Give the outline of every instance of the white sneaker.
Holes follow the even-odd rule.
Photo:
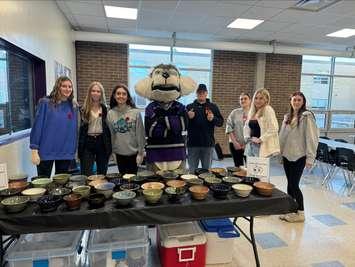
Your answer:
[[[279,219],[281,220],[285,220],[285,219],[288,214],[281,214],[283,215],[279,215]]]
[[[290,223],[297,222],[304,222],[305,220],[304,211],[299,211],[296,213],[291,213],[286,215],[284,220],[288,222],[292,222]]]

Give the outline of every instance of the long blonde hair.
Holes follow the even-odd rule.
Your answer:
[[[98,86],[101,92],[100,103],[106,106],[106,99],[103,85],[99,82],[97,81],[95,81],[91,83],[88,88],[87,93],[82,109],[82,117],[84,121],[88,123],[90,119],[90,112],[92,108],[93,104],[93,103],[91,95],[91,91],[94,86]]]
[[[73,88],[73,84],[70,78],[66,76],[61,76],[57,78],[49,97],[52,103],[55,105],[59,104],[61,101],[62,96],[60,90],[61,84],[66,81],[70,81],[71,82]],[[74,88],[72,91],[69,97],[68,96],[68,101],[72,103],[73,104],[74,93],[73,95]]]
[[[270,95],[268,90],[264,88],[263,88],[256,90],[253,96],[250,110],[248,116],[248,120],[249,120],[255,116],[260,117],[262,117],[264,113],[264,107],[270,104]],[[266,101],[265,105],[261,108],[258,111],[256,108],[254,103],[255,101],[255,99],[258,94],[261,94]]]

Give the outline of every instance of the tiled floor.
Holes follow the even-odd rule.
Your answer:
[[[255,234],[261,267],[355,267],[355,192],[349,197],[340,172],[336,178],[327,186],[322,186],[321,171],[316,169],[312,175],[306,172],[301,182],[304,195],[306,221],[302,223],[289,223],[279,220],[278,216],[263,216],[255,218]],[[242,235],[235,240],[233,262],[225,265],[208,265],[208,267],[248,267],[255,266],[253,251],[251,246]],[[271,182],[284,192],[286,189],[286,179],[281,165],[274,162],[271,169]],[[224,167],[233,165],[231,159],[213,162],[214,167],[220,166]],[[149,267],[160,267],[156,252]],[[246,231],[248,225],[241,220],[240,224]]]

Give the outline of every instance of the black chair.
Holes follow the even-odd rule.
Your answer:
[[[319,138],[330,140],[330,138],[326,136],[320,136]]]
[[[344,148],[336,148],[335,153],[335,163],[336,169],[330,178],[334,177],[336,173],[339,169],[343,171],[343,175],[346,183],[347,185],[351,184],[350,177],[348,177],[349,175],[349,169],[348,169],[354,153],[352,149]]]
[[[347,143],[349,142],[344,139],[335,139],[333,140],[339,142],[343,143]]]
[[[348,169],[350,173],[350,176],[353,178],[351,179],[352,185],[350,189],[349,188],[348,196],[350,196],[352,192],[355,187],[355,174],[354,176],[355,170],[355,153],[353,153],[353,155],[350,161],[349,160]]]
[[[317,163],[320,167],[322,171],[323,175],[323,178],[322,185],[325,184],[325,183],[332,174],[334,171],[334,159],[330,152],[329,153],[329,149],[328,145],[320,142],[318,144],[316,157]],[[322,164],[323,163],[325,163],[327,168],[327,174],[325,174]]]

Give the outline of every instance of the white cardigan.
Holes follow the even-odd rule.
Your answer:
[[[279,128],[277,119],[275,113],[273,109],[270,105],[266,105],[264,109],[264,113],[262,117],[258,117],[257,119],[260,129],[260,138],[261,142],[260,146],[259,157],[267,157],[281,153],[280,152],[280,147],[278,133]],[[244,139],[247,140],[250,138],[249,120],[247,120],[243,129]]]

